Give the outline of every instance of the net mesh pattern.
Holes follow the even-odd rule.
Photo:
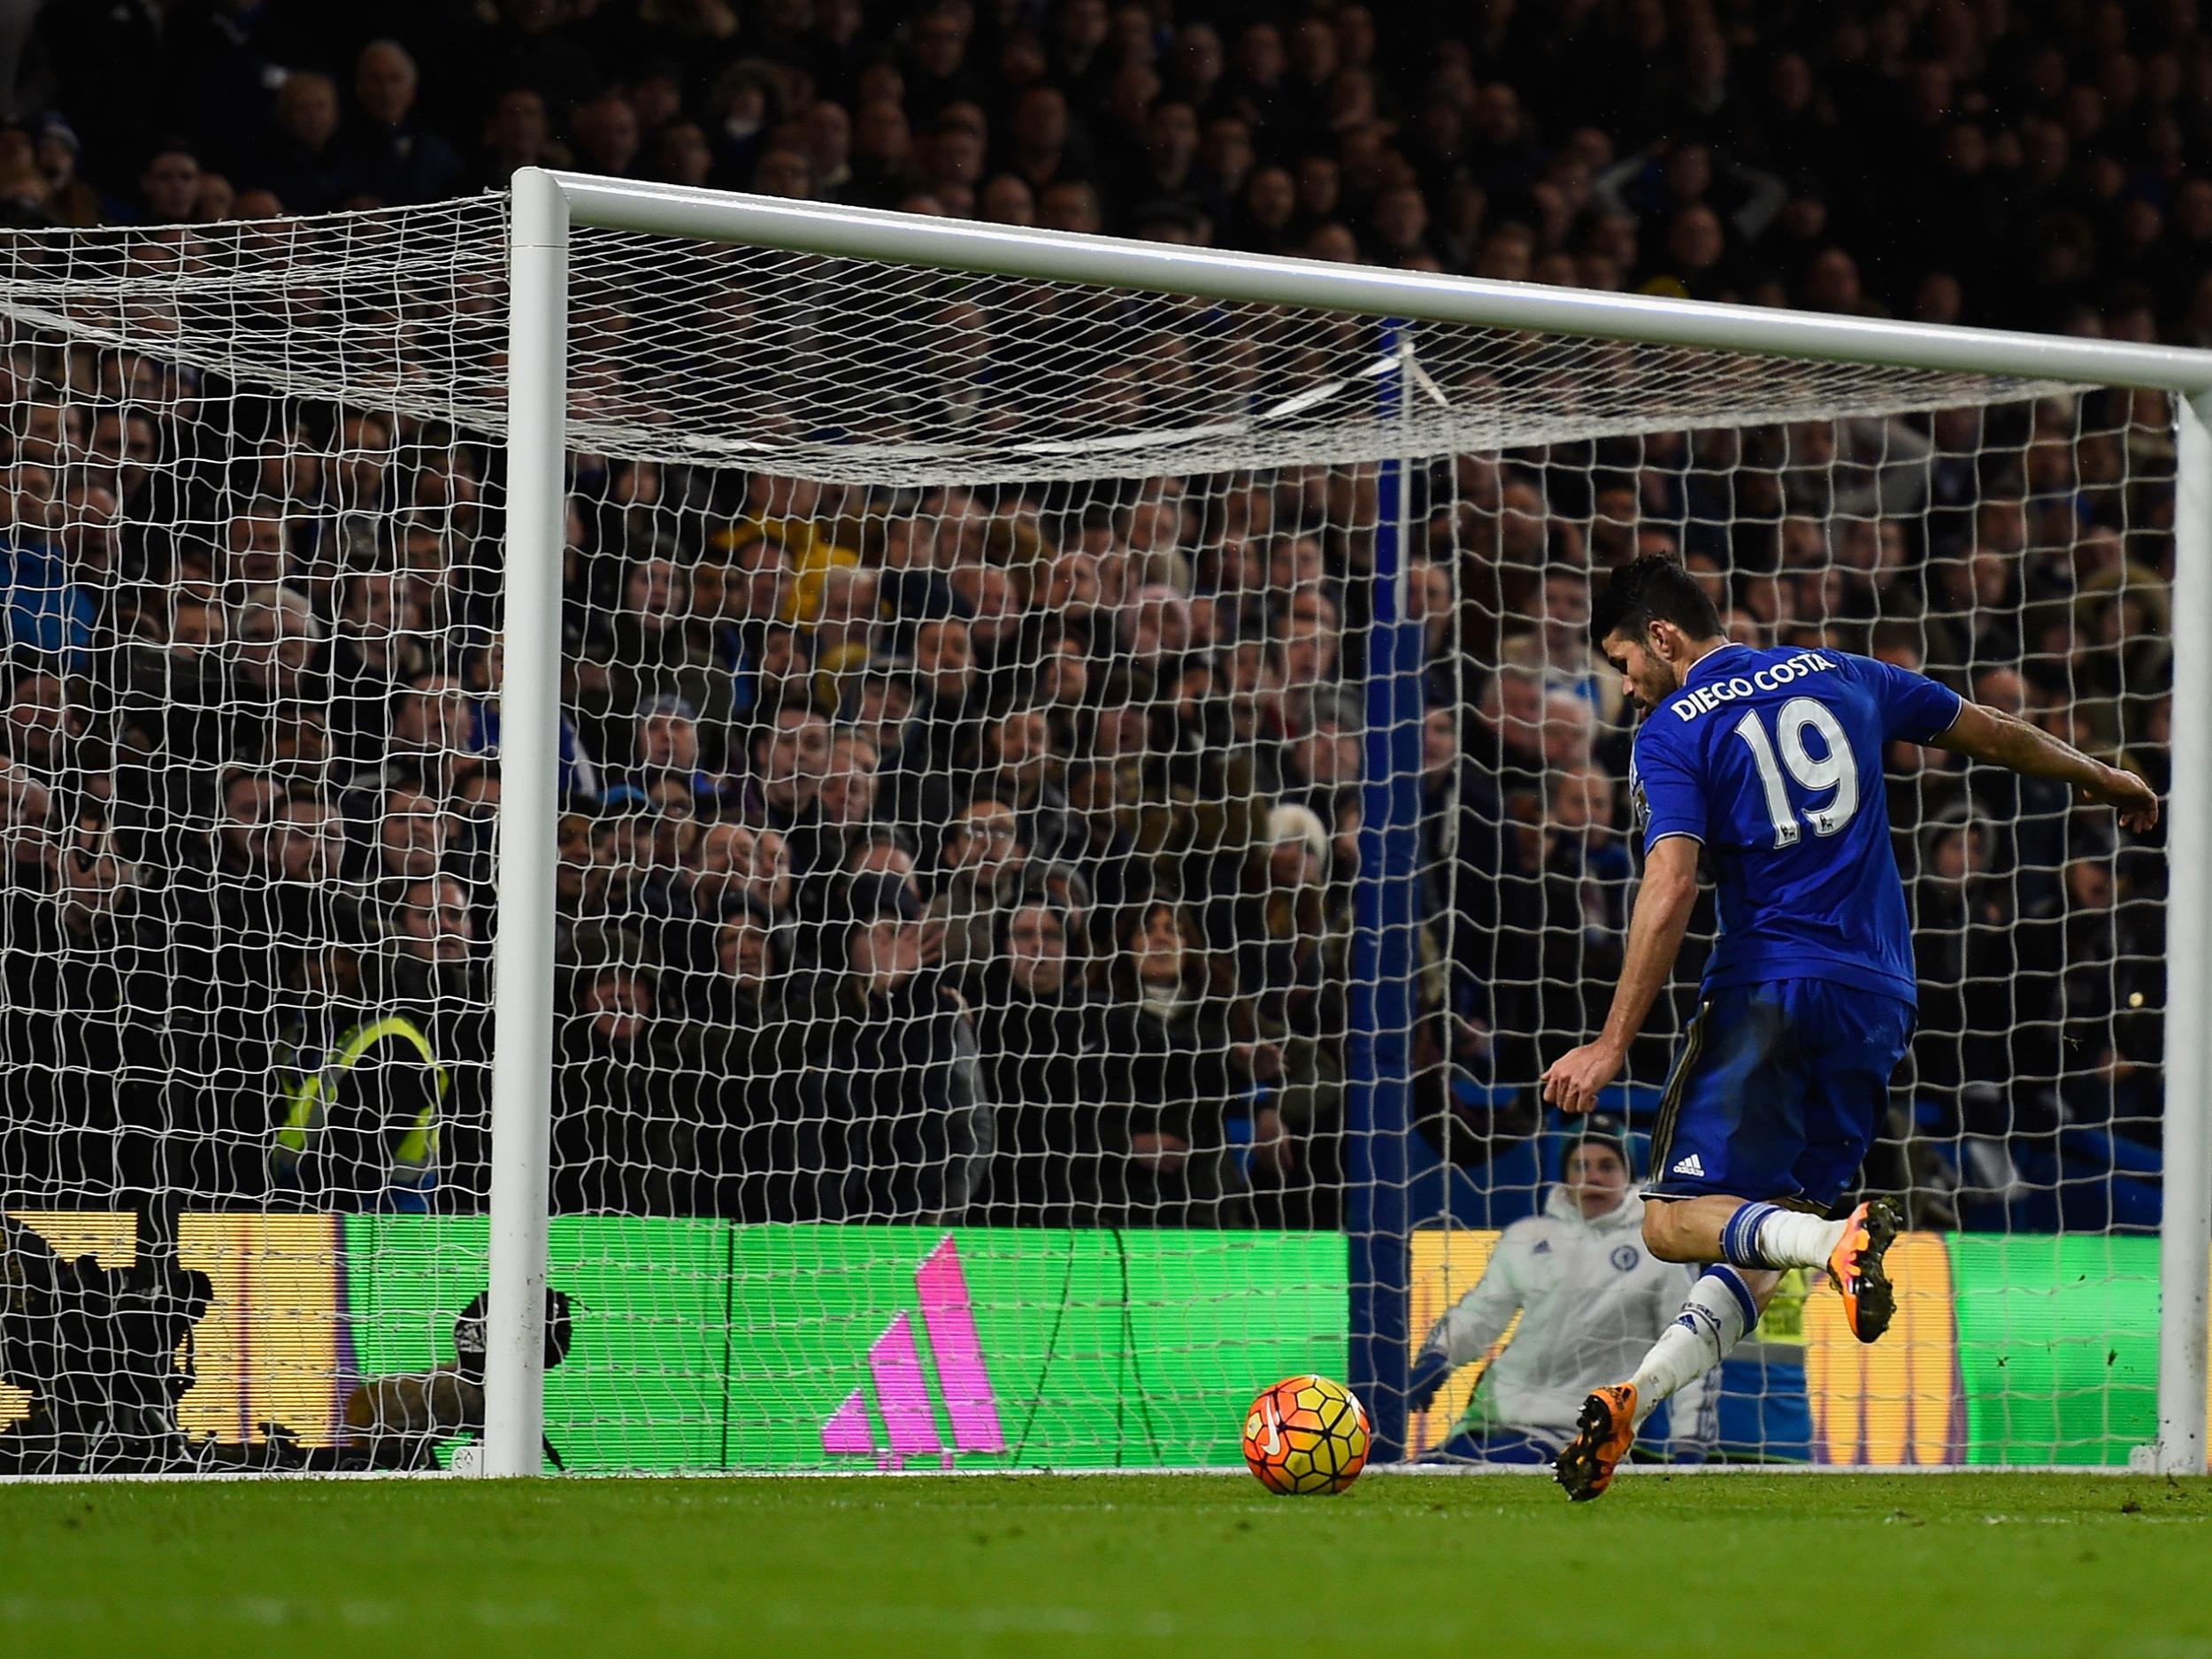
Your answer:
[[[1686,429],[1760,420],[1842,417],[1998,401],[2037,389],[2032,383],[1969,375],[1769,359],[1701,349],[1572,340],[1469,326],[1425,325],[1404,406],[1384,416],[1375,388],[1395,366],[1369,319],[1274,306],[952,273],[579,227],[571,250],[571,439],[580,450],[887,486],[1021,482],[1368,459],[1637,434],[1658,408]],[[11,242],[0,308],[24,326],[109,346],[157,341],[176,364],[307,397],[363,402],[495,436],[504,432],[504,197],[461,204],[154,234],[131,229],[23,234]]]
[[[572,1466],[629,1469],[1233,1462],[1242,1401],[1283,1375],[1347,1366],[1347,1229],[1366,1214],[1348,1181],[1366,788],[1402,738],[1415,925],[1388,943],[1413,1090],[1406,1156],[1413,1348],[1481,1281],[1444,1337],[1461,1365],[1409,1441],[1445,1445],[1511,1317],[1483,1270],[1555,1196],[1568,1130],[1535,1097],[1543,1064],[1595,1029],[1619,971],[1638,866],[1624,785],[1632,726],[1586,635],[1592,581],[1637,550],[1683,557],[1746,643],[1863,651],[1924,671],[2162,780],[2170,704],[2171,411],[2160,397],[1431,326],[933,272],[580,230],[571,283],[551,1276],[576,1304],[548,1390],[553,1440]],[[19,235],[0,245],[8,505],[5,993],[0,1197],[59,1253],[208,1275],[195,1384],[119,1451],[85,1427],[146,1355],[69,1325],[48,1360],[10,1355],[7,1455],[31,1467],[287,1455],[419,1460],[470,1427],[472,1302],[483,1287],[491,873],[497,840],[506,209],[494,200],[218,230]],[[1866,1372],[1825,1297],[1784,1296],[1740,1371],[1683,1402],[1674,1444],[1826,1461],[2112,1461],[2148,1408],[2155,1198],[2164,877],[2160,848],[2045,789],[1899,748],[1878,788],[1907,883],[1922,982],[1920,1030],[1866,1173],[1909,1205],[1926,1294],[1957,1295],[1953,1346]],[[1679,976],[1606,1104],[1641,1161],[1713,926],[1703,902]],[[1999,1367],[2021,1338],[1970,1313],[2019,1263],[1982,1246],[2052,1234],[2052,1370]],[[1671,1319],[1683,1287],[1640,1258],[1650,1286],[1581,1356],[1609,1375]],[[1394,543],[1415,640],[1394,672],[1372,572]],[[1527,1411],[1532,1303],[1488,1386]],[[1968,1425],[1963,1388],[2005,1399]]]

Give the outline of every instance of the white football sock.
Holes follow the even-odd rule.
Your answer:
[[[1657,1405],[1694,1379],[1718,1364],[1756,1322],[1757,1309],[1747,1286],[1732,1267],[1717,1263],[1708,1268],[1694,1283],[1679,1316],[1656,1340],[1630,1380],[1639,1392],[1636,1421],[1639,1428]]]
[[[1825,1266],[1832,1252],[1843,1237],[1847,1225],[1765,1202],[1743,1203],[1724,1225],[1721,1239],[1723,1258],[1739,1268],[1818,1268]]]
[[[1845,1233],[1847,1223],[1796,1211],[1780,1210],[1763,1220],[1758,1232],[1760,1255],[1774,1268],[1824,1268]]]

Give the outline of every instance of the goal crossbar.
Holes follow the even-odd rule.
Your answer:
[[[866,258],[930,268],[1584,337],[1704,348],[1842,363],[2200,393],[2212,388],[2212,350],[1807,312],[1383,268],[922,216],[883,210],[528,169],[514,175],[517,247],[525,234],[562,237],[565,224],[644,232],[791,252]],[[546,197],[525,228],[522,208],[532,196]]]

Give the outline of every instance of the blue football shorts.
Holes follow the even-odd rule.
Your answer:
[[[1686,1048],[1665,1090],[1654,1134],[1648,1197],[1687,1198],[1717,1194],[1826,1211],[1851,1187],[1888,1103],[1890,1083],[1916,1029],[1916,1009],[1902,999],[1824,979],[1804,979],[1711,989],[1689,1027]]]

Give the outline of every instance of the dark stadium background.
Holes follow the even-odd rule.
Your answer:
[[[1586,4],[1424,6],[515,0],[495,5],[50,0],[0,37],[0,201],[16,226],[235,221],[422,202],[490,188],[530,164],[1425,270],[1860,313],[2212,345],[2212,47],[2192,4]],[[849,1043],[847,1117],[933,1087],[960,1038],[939,975],[886,974],[877,1005],[764,997],[840,970],[853,921],[979,916],[977,868],[1028,867],[1002,899],[1024,935],[1061,930],[1062,982],[1021,985],[991,927],[951,945],[1006,1123],[990,1217],[1332,1225],[1338,1218],[1346,930],[1362,618],[1342,541],[1285,518],[1223,602],[1223,503],[1101,499],[1056,552],[1195,550],[1097,601],[1033,588],[956,549],[938,572],[895,566],[896,541],[972,505],[950,490],[906,506],[855,572],[810,565],[808,488],[620,462],[576,482],[573,725],[563,772],[572,881],[620,926],[565,941],[559,1205],[769,1218],[933,1209],[926,1145],[825,1151],[801,1101],[764,1131],[733,1105],[694,1140],[640,1139],[661,1070],[787,1083],[805,1020]],[[398,464],[379,416],[234,407],[228,434],[151,410],[98,422],[25,389],[10,456],[120,522],[126,577],[179,592],[165,646],[224,626],[280,642],[260,679],[203,692],[267,718],[184,718],[179,685],[122,651],[97,695],[79,695],[71,653],[150,613],[64,599],[70,557],[19,521],[8,549],[12,812],[135,867],[138,896],[100,922],[118,983],[72,978],[32,920],[6,953],[18,1039],[99,1093],[75,1120],[17,1138],[14,1179],[58,1202],[109,1185],[253,1198],[263,1185],[274,988],[337,972],[337,995],[450,1012],[482,991],[495,461],[465,445]],[[2096,394],[2070,409],[1584,446],[1573,457],[1462,456],[1420,499],[1445,502],[1421,560],[1433,703],[1463,717],[1431,734],[1431,799],[1460,807],[1456,868],[1431,826],[1429,915],[1457,914],[1451,972],[1421,1005],[1430,1116],[1524,1138],[1536,1042],[1594,1023],[1624,920],[1624,744],[1579,634],[1588,571],[1635,549],[1681,553],[1752,638],[1833,637],[1935,672],[2161,778],[2171,709],[2161,618],[2171,563],[2171,452],[2162,402]],[[2053,801],[1931,765],[1893,775],[1890,803],[1924,933],[1919,1089],[1871,1171],[1931,1225],[2144,1225],[2156,1202],[2162,861]],[[257,588],[231,618],[194,583],[263,580],[283,535],[248,504],[211,553],[132,537],[245,456],[257,454],[304,516],[431,508],[469,529],[451,568],[397,575],[395,547],[302,602]],[[277,914],[287,856],[384,892],[353,962],[309,964]],[[1292,687],[1256,713],[1264,753],[1249,778],[1155,777],[1264,657]],[[1148,1161],[1069,1162],[1076,1051],[1104,1045]],[[1924,461],[1925,515],[1821,535],[1871,442]],[[1166,902],[1205,1014],[1154,1030],[1131,999],[1152,905]],[[1189,820],[1217,839],[1206,856],[1125,844],[1132,795],[1155,786],[1247,813]],[[436,1043],[462,1071],[442,1205],[480,1196],[469,1115],[485,1033],[450,1018]],[[189,1090],[118,1066],[137,1029],[166,1023]],[[669,690],[730,649],[742,665],[718,708]],[[1251,1084],[1281,1108],[1233,1125],[1187,1108]],[[736,627],[664,621],[712,579]],[[215,985],[219,1018],[180,1038],[178,985]],[[1305,846],[1310,872],[1284,879],[1244,848]],[[14,899],[35,909],[55,866],[24,856]],[[1968,1141],[2015,1160],[2012,1175],[1959,1168]],[[277,716],[318,687],[339,692],[304,726]],[[69,470],[81,451],[113,465],[112,489]],[[836,707],[818,689],[831,664],[858,700]]]

